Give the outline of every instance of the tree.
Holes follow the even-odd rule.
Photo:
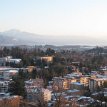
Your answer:
[[[49,47],[46,51],[46,55],[50,55],[48,56],[53,55],[55,54],[55,50],[54,50],[50,48]]]
[[[107,88],[107,81],[105,81],[103,85],[104,88]]]
[[[26,95],[25,86],[24,79],[25,81],[25,73],[24,75],[23,71],[18,71],[20,72],[16,75],[18,76],[13,77],[12,80],[9,85],[9,92],[13,95],[19,95],[24,97],[24,99]]]
[[[37,74],[37,70],[34,68],[31,74],[31,78],[34,79],[36,78]]]

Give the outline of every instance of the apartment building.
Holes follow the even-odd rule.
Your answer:
[[[53,62],[53,56],[45,56],[40,58],[42,59],[40,60],[45,60],[47,62]]]
[[[66,78],[58,77],[54,77],[53,80],[53,89],[56,90],[64,90],[69,89],[69,84],[67,79]]]
[[[102,86],[103,86],[104,82],[107,81],[107,78],[91,78],[89,81],[89,88],[91,92],[95,91]]]
[[[4,93],[8,92],[8,87],[9,81],[0,81],[0,93]]]
[[[43,100],[47,102],[51,100],[51,91],[50,91],[47,89],[42,88],[41,91],[43,99]]]
[[[84,84],[84,86],[88,86],[89,85],[89,81],[90,77],[83,76],[82,78],[81,76],[79,82],[82,84]]]

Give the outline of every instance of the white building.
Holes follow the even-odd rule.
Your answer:
[[[21,59],[9,59],[8,61],[9,63],[13,63],[17,64],[21,62]]]
[[[89,80],[89,87],[90,91],[95,91],[102,86],[103,86],[104,82],[107,81],[107,78],[93,78]]]
[[[46,101],[47,102],[51,100],[51,91],[47,89],[41,88],[33,87],[28,90],[27,91],[27,100],[33,102],[34,101],[38,101],[38,100],[42,101]]]
[[[49,89],[45,89],[43,88],[44,84],[44,83],[43,79],[35,78],[37,79],[33,79],[26,81],[25,82],[25,86],[27,93],[27,99],[30,101],[38,101],[38,99],[42,100],[47,101],[47,102],[51,100],[51,91]]]
[[[0,93],[3,93],[8,92],[8,87],[9,81],[0,81]]]
[[[0,79],[7,80],[11,79],[13,75],[14,76],[17,72],[18,74],[19,69],[15,68],[11,68],[4,67],[0,68]]]

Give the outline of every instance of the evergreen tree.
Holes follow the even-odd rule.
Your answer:
[[[24,84],[25,78],[25,76],[22,70],[22,73],[20,70],[18,74],[16,75],[18,76],[13,77],[12,80],[9,85],[9,92],[13,95],[19,95],[24,97],[24,99],[26,95],[25,86],[25,82]]]

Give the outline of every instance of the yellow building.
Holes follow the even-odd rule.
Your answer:
[[[53,86],[54,90],[65,90],[69,88],[69,83],[67,79],[66,78],[58,77],[54,77],[53,80]]]
[[[89,85],[89,81],[90,77],[80,77],[80,83],[83,84],[85,85],[83,86],[88,86]]]
[[[53,62],[53,56],[44,56],[46,57],[41,57],[41,60],[44,60],[48,62]]]
[[[47,102],[51,100],[51,91],[47,89],[42,89],[42,94],[44,101],[48,101]]]
[[[28,66],[28,68],[27,66],[28,72],[32,72],[35,68],[36,70],[35,66]]]

